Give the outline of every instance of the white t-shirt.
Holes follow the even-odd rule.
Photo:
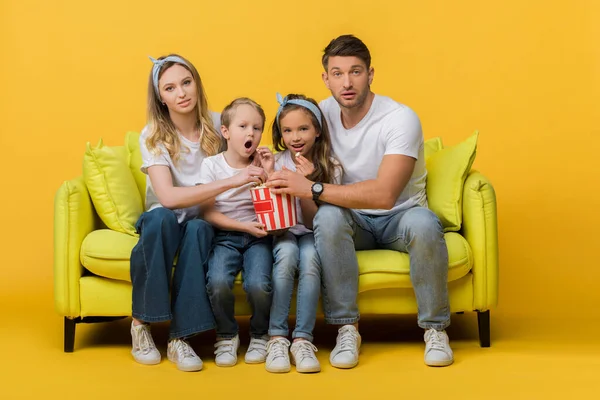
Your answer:
[[[283,166],[292,171],[296,171],[296,165],[294,162],[292,154],[289,150],[287,150],[275,154],[275,170],[281,170]],[[297,224],[288,230],[295,235],[302,235],[313,231],[309,229],[304,225],[300,199],[296,197]],[[340,167],[336,167],[332,183],[337,184],[341,184],[342,180],[342,170]],[[339,166],[338,160],[334,160],[334,165]]]
[[[386,215],[410,208],[416,205],[427,207],[426,189],[425,188],[427,175],[424,158],[424,141],[420,121],[415,112],[408,107],[396,102],[388,97],[375,95],[373,102],[367,114],[357,125],[350,129],[345,129],[342,123],[340,106],[332,96],[320,102],[320,106],[326,119],[331,135],[333,152],[344,168],[343,184],[350,184],[376,178],[380,164],[384,156],[390,154],[397,154],[409,156],[417,159],[412,176],[391,210],[375,209],[365,209],[355,210],[361,213],[373,215]]]
[[[214,205],[216,210],[228,217],[241,222],[248,222],[257,221],[250,190],[255,184],[251,182],[249,184],[228,190],[216,196]],[[243,171],[243,169],[237,169],[230,166],[225,159],[223,152],[218,154],[204,159],[201,169],[199,183],[204,184],[229,178]]]
[[[142,162],[141,171],[146,174],[149,167],[156,165],[161,165],[168,166],[170,170],[173,182],[173,186],[180,187],[194,186],[197,182],[202,162],[206,156],[200,146],[200,142],[193,142],[180,135],[179,136],[182,150],[177,165],[174,164],[168,152],[165,147],[161,145],[157,146],[159,153],[155,154],[149,151],[146,145],[146,140],[150,132],[149,126],[145,126],[142,131],[139,140],[142,158]],[[155,193],[149,176],[147,174],[146,181],[146,210],[149,211],[158,207],[162,207]],[[177,217],[178,222],[182,223],[197,217],[200,210],[198,205],[186,208],[173,210]],[[220,133],[220,114],[212,112],[211,115],[215,129]],[[189,151],[185,151],[186,146]]]

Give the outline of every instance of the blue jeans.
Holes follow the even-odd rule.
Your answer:
[[[242,271],[243,287],[252,310],[252,315],[250,319],[250,333],[253,338],[259,338],[267,334],[272,295],[271,274],[273,264],[272,249],[272,237],[257,238],[249,234],[230,231],[217,231],[215,243],[208,262],[207,289],[217,326],[216,331],[218,339],[231,339],[238,334],[239,328],[234,316],[234,308],[235,298],[233,292],[234,281],[240,270]]]
[[[418,325],[422,328],[445,329],[450,323],[450,315],[447,285],[448,269],[448,254],[441,223],[436,215],[427,208],[417,206],[391,215],[378,216],[361,214],[354,211],[330,205],[324,205],[319,208],[314,220],[314,232],[317,252],[321,260],[323,271],[323,303],[326,323],[335,324],[353,324],[359,320],[359,312],[357,304],[358,286],[358,265],[355,250],[380,249],[389,249],[408,253],[410,257],[410,277],[415,292],[418,308]]]
[[[273,302],[271,308],[269,331],[269,336],[288,336],[288,320],[296,273],[298,271],[298,281],[296,315],[296,326],[291,338],[302,338],[312,341],[318,303],[320,294],[321,278],[321,265],[314,244],[314,237],[311,232],[298,237],[289,231],[284,235],[274,239],[273,252],[274,257],[273,276]]]
[[[132,300],[132,317],[145,322],[157,322],[171,320],[169,339],[188,337],[200,332],[213,329],[215,325],[214,319],[207,294],[205,277],[208,257],[215,234],[211,225],[200,219],[191,220],[179,225],[174,211],[161,207],[143,213],[135,225],[140,237],[131,254],[130,265],[131,280],[133,285]],[[173,274],[174,259],[179,249],[179,257]],[[171,296],[169,291],[172,279]]]

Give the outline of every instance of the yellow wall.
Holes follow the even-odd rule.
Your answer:
[[[371,49],[376,73],[373,90],[411,106],[421,117],[426,137],[442,136],[447,145],[455,144],[477,129],[481,132],[476,166],[493,180],[498,195],[501,257],[500,314],[559,311],[598,317],[600,270],[598,228],[600,224],[599,168],[600,132],[600,2],[590,1],[533,1],[511,0],[502,2],[462,1],[293,1],[104,1],[100,2],[4,0],[0,4],[0,159],[2,174],[0,205],[1,242],[0,263],[0,298],[8,301],[31,288],[51,289],[53,196],[62,181],[79,175],[85,143],[103,138],[110,145],[122,144],[125,132],[143,127],[147,75],[151,66],[147,58],[177,51],[194,62],[203,77],[212,109],[219,110],[235,96],[246,95],[258,100],[271,119],[276,107],[275,92],[302,92],[320,99],[328,94],[320,79],[320,52],[332,37],[351,32],[363,39]]]

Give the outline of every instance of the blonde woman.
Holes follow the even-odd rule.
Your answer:
[[[153,64],[148,83],[148,122],[140,136],[140,145],[143,161],[141,169],[147,174],[146,209],[135,226],[141,238],[131,253],[132,307],[132,355],[137,362],[144,364],[159,364],[161,356],[154,343],[149,326],[151,322],[171,321],[167,354],[169,360],[175,363],[178,369],[185,371],[200,371],[203,363],[185,339],[200,332],[213,329],[215,325],[210,303],[206,293],[205,270],[214,235],[212,226],[198,217],[200,213],[199,204],[227,190],[253,182],[258,182],[263,169],[250,166],[231,178],[198,186],[201,164],[206,157],[218,154],[223,144],[222,137],[215,128],[220,115],[209,112],[205,93],[197,70],[189,61],[178,55],[173,54],[152,60]],[[172,270],[176,254],[178,258],[173,275]]]

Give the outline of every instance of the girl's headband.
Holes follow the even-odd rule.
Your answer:
[[[178,56],[168,56],[162,59],[158,60],[151,57],[149,57],[153,64],[152,75],[152,79],[155,92],[159,99],[161,98],[158,83],[160,71],[165,63],[170,62],[185,65],[188,69],[192,69],[187,62],[182,58]]]
[[[277,92],[277,100],[280,105],[276,115],[276,121],[279,126],[279,116],[283,109],[287,104],[292,104],[300,106],[305,108],[312,112],[315,116],[321,127],[322,127],[322,117],[319,108],[309,101],[301,99],[288,99],[288,97],[282,98],[281,94]]]

